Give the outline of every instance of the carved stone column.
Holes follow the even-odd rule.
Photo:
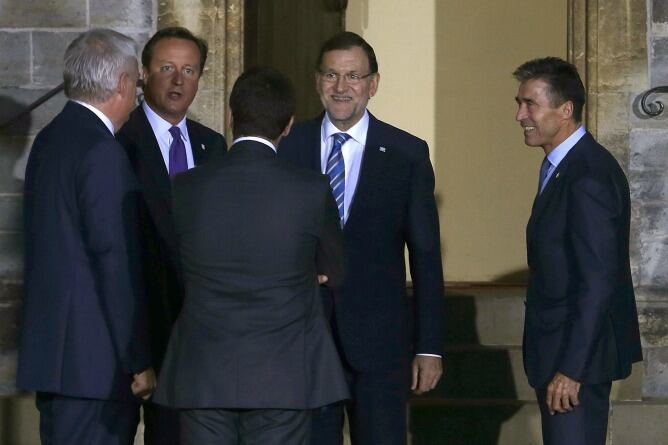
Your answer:
[[[170,26],[184,26],[208,41],[209,53],[204,73],[199,85],[199,92],[189,112],[189,116],[220,132],[227,131],[226,118],[228,97],[234,82],[243,69],[244,0],[167,0],[158,2],[158,29]],[[227,139],[231,142],[231,134],[226,134]]]
[[[629,131],[631,124],[631,108],[629,102],[630,95],[636,94],[647,86],[647,63],[648,57],[646,39],[647,4],[645,0],[568,0],[568,54],[569,60],[578,67],[587,91],[587,107],[585,113],[585,122],[587,127],[608,149],[612,151],[626,170],[629,162]]]
[[[664,399],[668,397],[668,377],[665,372],[668,362],[668,283],[668,199],[666,184],[668,125],[668,117],[651,118],[639,111],[638,100],[643,91],[650,87],[650,76],[654,80],[668,68],[668,45],[662,45],[668,34],[668,17],[663,0],[569,0],[569,59],[578,66],[588,92],[588,107],[586,111],[586,125],[596,136],[598,140],[614,154],[626,170],[631,190],[632,206],[631,236],[632,264],[645,361],[642,366],[634,366],[634,373],[620,399]],[[613,404],[611,432],[621,443],[625,442],[621,418],[632,414],[631,405]],[[657,408],[657,415],[666,416]],[[648,51],[648,40],[653,48]]]

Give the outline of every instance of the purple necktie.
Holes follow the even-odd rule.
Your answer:
[[[169,176],[171,177],[188,169],[185,146],[181,136],[181,132],[179,128],[174,126],[169,129],[173,139],[169,151]]]

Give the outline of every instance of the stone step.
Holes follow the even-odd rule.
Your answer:
[[[414,399],[411,403],[409,416],[410,444],[418,445],[541,445],[540,413],[536,402],[511,400],[480,400]],[[666,444],[668,435],[668,403],[647,401],[639,402],[618,402],[612,401],[609,420],[608,445],[653,445]]]
[[[493,347],[478,345],[459,346],[445,348],[445,362],[446,370],[445,375],[435,390],[424,397],[431,398],[472,400],[479,399],[507,399],[523,401],[535,401],[535,391],[529,386],[523,367],[521,346],[497,346]],[[644,369],[642,363],[633,364],[631,375],[625,380],[614,382],[611,396],[612,400],[638,400],[642,399]]]

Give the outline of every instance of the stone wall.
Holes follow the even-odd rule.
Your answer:
[[[0,124],[15,115],[36,99],[62,82],[62,60],[65,48],[78,33],[93,27],[110,27],[135,38],[141,47],[156,27],[157,19],[157,0],[151,0],[0,0]],[[0,395],[14,392],[18,311],[21,298],[22,250],[21,215],[23,179],[26,160],[35,134],[60,111],[66,99],[61,92],[26,118],[6,129],[0,129]]]
[[[668,7],[665,0],[570,0],[572,15],[569,48],[570,56],[583,75],[588,94],[587,101],[586,125],[603,145],[614,154],[627,173],[631,190],[632,206],[631,235],[631,260],[637,299],[645,359],[641,375],[634,371],[634,380],[640,390],[627,400],[668,398],[668,242],[668,187],[665,182],[668,163],[668,113],[652,119],[639,109],[639,97],[650,87],[668,84]]]
[[[638,100],[643,88],[638,84],[638,90],[628,98],[627,109],[631,109],[629,123],[629,176],[634,206],[634,225],[637,271],[635,278],[645,353],[645,372],[643,384],[643,398],[668,398],[668,182],[666,178],[668,170],[668,111],[655,118],[650,118],[640,110]],[[668,3],[664,0],[648,0],[648,10],[649,14],[647,40],[649,46],[647,54],[649,71],[647,87],[668,85]],[[649,99],[668,102],[668,95],[656,95]]]

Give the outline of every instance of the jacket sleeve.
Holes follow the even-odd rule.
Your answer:
[[[585,177],[577,180],[573,183],[569,197],[570,201],[567,232],[570,238],[571,253],[579,285],[570,299],[571,312],[565,346],[559,358],[559,371],[569,377],[579,381],[583,379],[590,359],[597,345],[615,293],[615,288],[620,271],[619,266],[620,239],[618,234],[621,212],[614,185],[599,178]]]
[[[406,240],[408,249],[410,269],[413,283],[416,323],[415,354],[433,354],[442,355],[444,339],[444,314],[443,277],[441,257],[439,221],[434,194],[434,174],[429,158],[428,146],[425,141],[421,141],[411,175]]]
[[[143,290],[140,261],[137,206],[139,190],[126,155],[121,146],[112,139],[90,148],[77,171],[77,197],[82,219],[83,236],[92,266],[98,298],[122,369],[128,373],[135,373],[150,367],[150,357],[147,320],[146,297]]]

